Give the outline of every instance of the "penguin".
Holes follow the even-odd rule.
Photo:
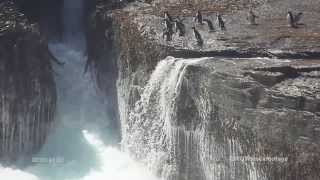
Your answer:
[[[163,36],[163,38],[166,38],[166,41],[171,41],[172,39],[172,34],[174,34],[167,29],[164,29]]]
[[[169,11],[165,11],[164,14],[164,19],[166,19],[170,21],[171,22],[173,22],[174,21],[172,17],[168,12]]]
[[[194,35],[197,40],[198,45],[201,46],[203,45],[203,40],[200,34],[195,27],[192,27]]]
[[[222,15],[221,14],[217,14],[217,20],[218,26],[219,26],[221,30],[226,30],[225,24],[222,18]]]
[[[297,13],[299,14],[294,15],[292,11],[288,11],[287,16],[287,18],[288,26],[294,28],[298,28],[298,25],[302,25],[300,24],[299,23],[300,19],[301,20],[303,13],[301,12]]]
[[[251,9],[248,14],[247,20],[249,21],[250,25],[257,25],[256,20],[256,18],[260,18],[256,15],[255,14]]]
[[[175,21],[175,28],[176,32],[179,32],[179,36],[184,36],[186,32],[185,29],[185,25],[183,24],[183,20],[182,20],[178,17]]]
[[[298,14],[294,16],[294,21],[296,25],[299,25],[299,21],[300,21],[303,15],[302,11],[301,13],[300,11]]]
[[[173,30],[173,25],[171,21],[167,19],[164,19],[165,30],[168,31],[169,31],[172,35],[174,31]]]
[[[202,25],[203,23],[203,17],[200,10],[198,10],[196,16],[194,17],[194,21],[197,23]]]
[[[204,19],[202,20],[206,22],[208,26],[210,31],[215,31],[215,29],[212,22],[208,19]]]
[[[296,26],[293,14],[291,11],[288,11],[287,14],[287,18],[288,26],[293,28],[297,28],[297,26]]]

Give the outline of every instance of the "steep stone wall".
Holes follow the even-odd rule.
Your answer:
[[[30,161],[32,154],[38,151],[44,142],[50,130],[55,110],[56,93],[53,78],[53,73],[50,62],[53,58],[49,52],[45,40],[40,36],[38,25],[30,23],[26,17],[20,12],[16,8],[15,4],[11,1],[5,1],[0,4],[0,99],[0,163],[3,165],[10,165],[20,158]]]
[[[119,46],[117,36],[118,30],[114,27],[116,26],[115,22],[112,18],[108,12],[113,8],[118,7],[117,1],[98,1],[97,9],[88,16],[87,21],[87,46],[88,60],[87,64],[86,71],[93,73],[97,80],[97,84],[99,89],[105,97],[101,98],[106,98],[107,106],[108,117],[111,123],[109,125],[112,132],[109,134],[115,135],[114,142],[118,143],[121,138],[118,104],[116,83],[118,76],[119,72],[117,66],[117,60],[119,52]]]
[[[302,65],[294,61],[263,59],[239,59],[217,58],[182,59],[169,57],[159,63],[145,86],[141,88],[141,98],[137,101],[129,114],[126,134],[124,142],[128,150],[155,170],[162,176],[168,179],[306,179],[315,179],[319,177],[318,171],[319,153],[319,118],[318,114],[319,98],[313,95],[319,93],[318,84],[319,65],[315,62],[309,64],[310,73],[298,75],[294,80],[281,73],[261,72],[256,69],[262,66],[279,66],[285,68],[289,65],[297,68]],[[264,81],[274,81],[273,76],[279,75],[285,77],[270,86],[263,85],[255,75],[251,76],[251,70],[261,76]],[[301,99],[308,99],[306,103],[301,104]],[[288,94],[295,88],[295,93]],[[245,157],[247,160],[236,159]],[[316,71],[312,66],[317,67]],[[305,149],[301,147],[309,147]]]

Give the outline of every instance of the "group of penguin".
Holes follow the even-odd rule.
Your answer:
[[[186,30],[185,26],[183,23],[183,19],[181,19],[178,16],[175,20],[166,10],[164,13],[164,20],[163,18],[165,28],[163,30],[163,38],[166,37],[166,41],[170,41],[172,40],[172,36],[175,32],[179,32],[179,36],[185,36]],[[199,10],[195,16],[194,18],[194,22],[198,24],[203,25],[205,21],[210,31],[215,31],[215,29],[213,23],[208,19],[203,18],[201,11]],[[203,40],[199,32],[194,25],[192,28],[195,37],[199,46],[203,46]],[[218,25],[221,30],[226,30],[225,24],[221,14],[217,14],[217,21]]]
[[[185,26],[183,22],[183,19],[180,19],[180,17],[174,18],[167,12],[169,11],[165,11],[164,14],[164,20],[163,18],[164,25],[163,34],[163,38],[166,38],[166,41],[171,41],[172,39],[173,34],[178,32],[179,36],[185,36],[186,30]],[[288,26],[293,28],[297,28],[299,24],[299,22],[303,14],[304,13],[293,14],[293,12],[289,11],[288,10],[287,16]],[[208,26],[210,32],[214,32],[215,30],[213,23],[209,19],[203,18],[202,14],[200,10],[199,9],[194,17],[194,22],[198,24],[203,25],[205,21]],[[194,25],[192,28],[194,36],[199,46],[202,46],[204,42],[199,32]],[[250,25],[257,25],[256,20],[258,17],[251,9],[248,13],[247,21],[248,20]],[[218,25],[218,26],[222,31],[226,30],[225,23],[220,13],[218,13],[216,17],[216,21]]]

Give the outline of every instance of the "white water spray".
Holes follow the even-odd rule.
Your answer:
[[[17,170],[9,168],[5,168],[1,166],[0,167],[0,175],[1,179],[10,180],[21,180],[19,179],[28,180],[39,180],[35,175],[27,173],[28,172],[24,172],[20,170]]]
[[[92,168],[85,176],[77,178],[61,178],[56,180],[103,180],[107,179],[118,180],[157,180],[157,178],[149,172],[143,165],[136,162],[132,159],[126,153],[122,152],[117,148],[109,146],[106,146],[98,136],[83,129],[82,134],[84,138],[87,142],[94,150],[99,161],[100,166],[96,168]],[[20,170],[16,170],[8,168],[4,168],[0,167],[0,177],[9,180],[44,180],[45,178],[41,177],[37,177],[36,175],[26,172]]]
[[[90,133],[84,129],[83,133],[86,139],[94,148],[99,158],[98,158],[101,162],[101,166],[99,170],[95,170],[91,171],[88,175],[83,178],[83,180],[103,180],[107,179],[118,180],[156,180],[157,178],[150,173],[143,165],[136,162],[132,159],[126,153],[119,151],[119,149],[112,147],[108,147],[104,145],[102,141],[93,134]]]
[[[135,103],[135,107],[129,113],[129,123],[125,122],[122,124],[127,124],[123,138],[124,149],[130,152],[165,179],[186,179],[190,180],[197,179],[213,180],[232,179],[240,179],[239,174],[249,180],[264,180],[266,179],[258,170],[254,164],[230,161],[229,162],[228,157],[238,157],[242,152],[242,146],[241,142],[233,137],[225,137],[219,140],[220,134],[216,131],[211,130],[212,126],[216,130],[222,127],[220,125],[211,123],[218,118],[222,120],[231,120],[233,117],[223,111],[219,111],[219,114],[213,112],[219,110],[211,100],[211,95],[205,86],[196,91],[193,87],[200,87],[197,83],[202,76],[196,76],[201,73],[200,68],[205,73],[206,68],[211,68],[205,64],[213,60],[209,58],[184,59],[171,57],[168,57],[158,63],[143,91],[140,100]],[[186,108],[191,111],[185,113]]]

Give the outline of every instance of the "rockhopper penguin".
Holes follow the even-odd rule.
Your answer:
[[[183,20],[182,20],[179,18],[178,17],[175,21],[175,31],[178,32],[179,32],[179,36],[184,36],[186,31],[185,30],[185,25],[183,24]]]
[[[301,12],[295,15],[294,16],[293,12],[289,11],[288,10],[287,17],[288,26],[293,28],[297,28],[298,26],[298,24],[303,14],[302,12],[301,14]]]
[[[206,22],[208,26],[210,31],[215,31],[215,29],[212,22],[208,19],[204,19],[202,20]]]
[[[174,21],[172,17],[168,12],[169,11],[165,11],[164,14],[164,19],[166,19],[170,21],[171,22],[173,22]]]
[[[194,17],[194,21],[197,23],[202,25],[203,23],[203,17],[200,10],[198,10],[196,16]]]
[[[202,46],[203,44],[203,40],[200,34],[195,27],[192,27],[194,35],[196,39],[199,46]]]
[[[221,14],[217,14],[217,20],[218,26],[219,26],[221,30],[226,30],[225,24],[222,18],[222,15]]]

